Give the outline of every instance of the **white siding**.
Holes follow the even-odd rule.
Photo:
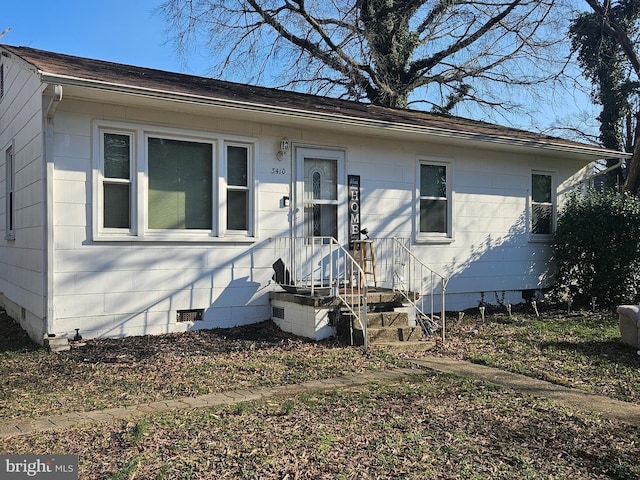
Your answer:
[[[136,335],[247,324],[268,319],[271,314],[268,298],[273,273],[270,237],[288,235],[297,211],[290,187],[295,181],[295,146],[341,149],[345,152],[345,174],[361,176],[361,226],[369,229],[371,238],[411,237],[412,249],[427,265],[451,278],[447,291],[449,310],[475,306],[480,300],[518,302],[522,291],[546,286],[550,255],[548,244],[530,242],[527,224],[531,169],[555,172],[559,192],[564,193],[577,181],[581,163],[560,159],[408,141],[397,141],[353,135],[346,130],[332,131],[287,127],[228,119],[212,110],[211,115],[181,113],[168,102],[163,110],[94,102],[64,97],[55,116],[51,141],[53,162],[50,219],[53,231],[50,313],[53,334],[72,334],[77,327],[84,337]],[[256,232],[253,240],[170,242],[120,238],[116,241],[98,241],[93,238],[93,211],[94,125],[96,121],[120,122],[255,139]],[[16,240],[10,244],[0,238],[0,292],[14,304],[23,306],[42,320],[44,315],[43,204],[42,102],[37,81],[23,70],[13,67],[4,73],[9,82],[0,120],[0,146],[15,138],[20,196]],[[440,158],[450,163],[452,171],[452,239],[439,243],[415,243],[416,164],[422,158]],[[204,321],[177,323],[177,310],[205,309]],[[276,158],[281,138],[288,137],[294,148],[281,161]],[[282,197],[290,196],[290,207],[283,206]],[[346,199],[340,199],[342,209],[346,207]],[[346,224],[340,233],[346,239]],[[5,215],[2,200],[0,215]]]
[[[44,277],[45,270],[44,259],[44,179],[42,99],[39,80],[23,62],[3,56],[0,61],[3,65],[5,85],[4,95],[0,101],[0,151],[0,299],[11,315],[18,320],[33,338],[40,339],[45,332]],[[15,173],[15,197],[14,240],[6,240],[6,208],[5,149],[13,141]]]
[[[130,107],[118,107],[67,100],[60,105],[55,124],[55,192],[54,221],[56,226],[55,283],[56,333],[72,332],[77,327],[86,336],[156,333],[190,328],[223,327],[260,321],[270,317],[267,295],[272,271],[267,238],[289,234],[291,214],[281,203],[295,177],[290,155],[278,162],[276,154],[281,137],[286,137],[295,145],[341,148],[346,152],[346,174],[361,175],[362,226],[368,228],[372,237],[413,237],[416,160],[421,156],[450,158],[454,165],[453,203],[454,240],[448,244],[414,244],[412,248],[432,268],[452,277],[448,287],[450,308],[476,305],[483,293],[489,303],[497,296],[512,299],[519,298],[520,290],[539,288],[548,267],[548,246],[530,242],[525,223],[531,167],[556,171],[561,182],[580,165],[503,153],[406,142],[393,142],[318,131],[293,129],[247,122],[228,121],[219,117],[189,116]],[[258,138],[256,166],[258,229],[254,244],[221,242],[185,244],[154,242],[95,242],[91,240],[91,123],[100,119],[165,126]],[[205,320],[189,325],[176,323],[176,310],[205,308]]]

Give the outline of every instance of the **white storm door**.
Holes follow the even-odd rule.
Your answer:
[[[343,151],[308,148],[296,148],[297,181],[296,186],[296,237],[305,241],[298,243],[298,256],[305,264],[303,276],[314,279],[314,283],[326,280],[329,269],[327,262],[330,246],[327,237],[332,237],[343,245],[347,229],[346,220],[346,187],[344,169],[345,155]]]

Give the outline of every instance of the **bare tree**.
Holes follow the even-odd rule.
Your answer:
[[[549,51],[566,40],[565,32],[552,22],[557,0],[261,0],[166,0],[161,8],[178,51],[185,53],[204,38],[207,50],[218,55],[216,70],[228,78],[230,70],[240,65],[248,70],[252,81],[259,81],[276,71],[283,87],[365,101],[379,105],[403,108],[414,102],[424,102],[436,111],[448,113],[462,100],[493,108],[510,108],[503,91],[514,86],[534,86],[552,78],[548,67],[555,57]]]

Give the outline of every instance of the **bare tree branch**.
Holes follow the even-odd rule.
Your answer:
[[[605,0],[601,6],[597,0],[585,0],[600,17],[602,19],[604,32],[618,42],[624,53],[631,64],[637,76],[640,77],[640,59],[627,33],[615,20],[610,13],[610,0]]]
[[[176,48],[183,53],[198,39],[204,38],[208,47],[222,59],[216,63],[223,74],[228,75],[233,64],[256,76],[281,77],[283,85],[316,93],[320,92],[395,107],[407,107],[410,96],[417,96],[410,102],[436,105],[449,111],[464,102],[502,108],[499,101],[492,100],[492,91],[505,90],[501,87],[488,89],[492,83],[503,85],[535,85],[547,81],[557,73],[551,66],[556,62],[549,50],[565,38],[560,29],[548,28],[550,12],[555,11],[564,0],[343,0],[308,1],[300,0],[165,0],[161,8],[170,25]],[[446,93],[438,87],[442,84],[450,85]],[[523,62],[528,62],[526,68],[518,65]]]

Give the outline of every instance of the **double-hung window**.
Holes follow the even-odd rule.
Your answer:
[[[533,239],[545,240],[551,237],[554,231],[555,209],[556,204],[555,195],[554,177],[552,173],[535,171],[531,175],[530,222],[530,232]]]
[[[103,225],[104,229],[123,229],[129,231],[131,227],[132,187],[132,159],[133,133],[102,131],[101,136],[102,169],[103,177],[102,183]]]
[[[418,162],[418,170],[417,174],[419,199],[418,206],[417,234],[418,239],[429,240],[447,239],[452,237],[452,225],[451,178],[451,172],[450,163],[446,162],[422,160]]]
[[[227,222],[227,230],[245,232],[249,230],[250,220],[250,164],[249,160],[250,156],[250,149],[248,145],[226,144],[227,182],[227,208],[226,212]]]
[[[15,196],[15,172],[14,149],[13,145],[12,145],[5,149],[5,174],[6,196],[6,203],[5,207],[6,211],[5,238],[11,240],[15,238],[15,213],[16,209]]]
[[[98,240],[191,240],[200,241],[219,237],[250,238],[254,232],[253,205],[254,192],[253,170],[254,140],[233,138],[232,142],[218,135],[109,122],[96,122],[93,133],[97,138],[96,165],[94,183],[94,238]]]

